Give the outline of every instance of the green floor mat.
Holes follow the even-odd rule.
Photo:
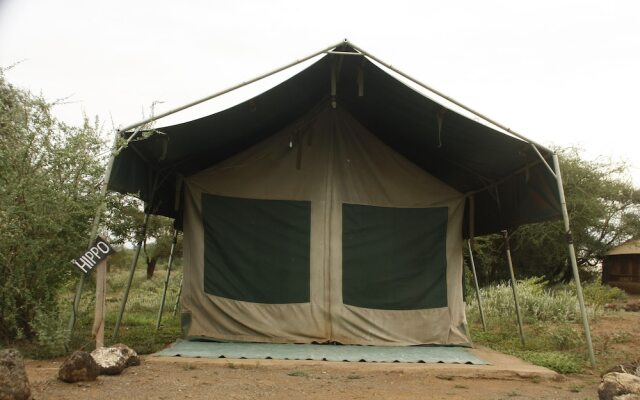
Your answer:
[[[393,362],[416,363],[441,363],[487,365],[488,363],[472,354],[467,348],[446,346],[415,346],[393,347],[345,345],[284,344],[252,343],[227,343],[204,341],[186,341],[182,340],[176,342],[170,347],[155,354],[157,356],[174,357],[252,359],[307,360],[339,361],[356,362]]]

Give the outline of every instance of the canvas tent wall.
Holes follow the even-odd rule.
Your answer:
[[[216,114],[182,124],[160,128],[132,142],[115,157],[109,189],[139,195],[154,213],[173,217],[185,231],[186,274],[182,305],[191,335],[231,340],[302,342],[331,340],[367,344],[468,343],[461,292],[462,238],[558,217],[561,209],[555,177],[547,172],[551,152],[446,108],[396,79],[367,58],[330,53],[278,86],[250,100]],[[279,290],[257,287],[269,280],[282,285]],[[347,44],[336,48],[343,53],[356,52]],[[362,280],[362,293],[353,287]],[[389,237],[399,242],[389,247]],[[259,271],[270,266],[275,271]],[[125,138],[135,133],[127,130]]]
[[[386,146],[342,108],[332,109],[327,101],[284,129],[244,152],[185,179],[185,282],[182,306],[190,321],[188,334],[226,340],[282,342],[331,342],[386,345],[393,344],[469,344],[466,332],[462,295],[462,227],[464,196],[431,176]]]

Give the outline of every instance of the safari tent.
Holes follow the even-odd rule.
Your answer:
[[[181,308],[186,336],[231,341],[286,343],[334,342],[369,345],[471,345],[465,320],[462,284],[464,239],[515,228],[520,225],[562,217],[569,232],[557,159],[549,150],[427,86],[346,41],[250,81],[254,81],[306,60],[315,60],[311,65],[270,90],[218,113],[181,124],[144,131],[142,125],[243,86],[239,85],[127,127],[117,133],[128,143],[120,148],[107,171],[108,190],[138,195],[145,203],[147,212],[172,217],[184,235],[184,279]]]

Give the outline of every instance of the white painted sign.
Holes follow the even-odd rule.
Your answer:
[[[107,258],[111,254],[115,253],[115,250],[102,238],[98,235],[92,247],[89,248],[84,254],[77,258],[72,260],[72,264],[86,274],[88,274],[97,266],[99,262]]]

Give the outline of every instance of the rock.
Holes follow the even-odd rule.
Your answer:
[[[96,379],[100,372],[100,367],[94,360],[88,352],[80,351],[75,351],[62,364],[58,372],[58,378],[63,381],[69,383],[84,381],[92,381]]]
[[[636,394],[625,394],[623,395],[616,396],[611,400],[640,400],[640,395]]]
[[[124,354],[128,356],[127,363],[127,367],[134,366],[139,366],[141,362],[139,356],[136,351],[132,349],[124,344],[120,343],[119,343],[112,346],[110,347],[122,349],[123,354]]]
[[[615,372],[631,374],[640,377],[640,360],[635,361],[627,362],[615,366],[609,369],[606,373]]]
[[[130,366],[139,365],[140,361],[139,357],[134,350],[123,344],[117,344],[110,347],[104,347],[94,350],[91,355],[95,361],[100,367],[100,374],[111,375],[116,375],[121,373],[126,368]]]
[[[31,399],[31,392],[29,382],[26,374],[23,357],[18,350],[12,349],[0,350],[0,400],[26,400]]]
[[[609,400],[620,399],[621,396],[626,395],[633,395],[640,396],[640,377],[625,373],[612,372],[604,375],[603,380],[599,387],[598,392],[600,400]],[[633,397],[621,397],[625,400],[633,399]]]

